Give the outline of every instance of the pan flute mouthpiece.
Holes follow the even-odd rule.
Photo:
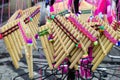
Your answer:
[[[0,39],[4,38],[3,37],[1,33],[0,35]]]

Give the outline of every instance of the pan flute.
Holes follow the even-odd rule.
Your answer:
[[[81,17],[76,18],[75,16],[69,16],[67,20],[66,18],[59,16],[53,16],[50,18],[54,19],[51,21],[51,23],[46,24],[44,27],[40,28],[41,31],[47,29],[48,29],[48,31],[47,35],[43,35],[47,37],[44,37],[42,36],[41,42],[45,44],[41,44],[45,47],[42,49],[46,49],[44,51],[46,55],[46,57],[51,67],[51,69],[59,67],[65,59],[65,58],[69,58],[68,59],[71,63],[69,67],[70,68],[72,68],[80,64],[81,64],[80,59],[82,59],[83,55],[89,52],[88,51],[89,46],[93,45],[94,42],[98,41],[98,45],[97,46],[93,46],[93,50],[92,55],[93,58],[91,64],[93,65],[91,69],[92,69],[92,71],[96,70],[96,69],[111,49],[113,45],[117,43],[117,35],[116,31],[105,22],[97,17],[96,16],[96,20],[99,22],[91,22],[89,23],[84,20],[82,21]],[[50,43],[48,39],[47,39],[50,34],[54,35],[53,36],[52,40],[55,42]],[[98,25],[97,28],[99,28],[97,31],[95,27],[92,26],[95,26]],[[52,66],[52,63],[54,63],[54,66]],[[101,31],[102,29],[102,33]],[[42,32],[40,33],[42,34]],[[52,47],[52,51],[51,49]],[[101,24],[103,25],[100,25]]]
[[[112,27],[108,25],[108,23],[104,21],[97,16],[96,19],[98,20],[99,24],[99,25],[102,24],[102,26],[98,26],[96,27],[100,29],[100,31],[98,31],[100,35],[99,34],[98,42],[99,44],[93,48],[93,58],[92,62],[93,66],[92,67],[92,71],[95,71],[96,69],[105,57],[109,52],[111,50],[112,46],[118,42],[117,40],[118,38],[117,33]],[[102,29],[102,33],[101,31]]]
[[[33,45],[34,49],[37,49],[36,43],[37,44],[35,37],[37,35],[38,31],[38,26],[40,15],[40,7],[39,6],[35,6],[30,8],[29,8],[23,11],[23,15],[27,15],[26,19],[24,21],[26,25],[30,28],[32,35],[31,34],[33,41]]]
[[[19,64],[18,63],[23,56],[22,55],[22,49],[24,48],[26,55],[25,53],[26,57],[27,63],[28,64],[29,76],[32,80],[33,76],[33,61],[32,57],[33,59],[32,54],[32,44],[33,44],[31,32],[30,27],[29,29],[28,25],[25,24],[26,17],[24,14],[23,16],[15,20],[11,21],[10,21],[5,25],[1,28],[1,31],[3,38],[4,41],[8,51],[12,59],[13,63],[13,64],[17,70],[19,68]],[[32,39],[29,39],[30,38]]]
[[[53,69],[54,58],[53,53],[54,55],[54,49],[52,44],[48,39],[50,31],[48,26],[50,26],[50,24],[46,24],[46,25],[40,27],[39,30],[38,34],[40,37],[40,38],[44,52],[45,52],[45,55],[49,65],[50,69]]]
[[[56,16],[51,23],[53,25],[49,27],[52,31],[51,32],[53,33],[54,39],[53,37],[54,43],[53,41],[54,55],[56,64],[55,62],[54,67],[55,68],[56,68],[63,62],[65,58],[69,58],[70,63],[71,61],[71,66],[70,64],[69,68],[73,68],[78,62],[82,57],[84,53],[87,53],[87,50],[91,43],[95,41],[96,41],[97,38],[96,38],[98,34],[97,31],[96,31],[90,27],[86,26],[83,22],[79,23],[79,25],[82,25],[80,26],[82,27],[78,28],[78,25],[76,21],[77,21],[77,19],[73,17],[70,16],[68,20],[67,21],[64,17]],[[83,32],[79,32],[82,31],[83,28],[84,29]],[[83,27],[82,24],[83,24],[85,25]],[[87,35],[86,33],[87,31]]]

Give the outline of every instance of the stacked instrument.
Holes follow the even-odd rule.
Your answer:
[[[117,32],[105,22],[101,19],[95,16],[96,22],[86,22],[84,19],[84,21],[79,17],[73,16],[75,15],[70,15],[70,16],[66,18],[62,16],[53,16],[52,14],[51,19],[52,19],[51,22],[39,28],[39,32],[40,40],[41,40],[44,52],[49,65],[50,69],[59,68],[59,67],[66,59],[71,63],[69,66],[70,69],[78,69],[78,66],[81,65],[82,62],[81,61],[85,54],[86,56],[86,53],[88,57],[85,58],[91,58],[89,57],[93,58],[88,60],[90,60],[91,68],[92,71],[95,71],[104,58],[109,52],[111,50],[112,46],[118,42],[117,38]],[[92,52],[89,51],[89,48],[92,47]]]
[[[39,15],[40,11],[40,7],[39,6],[36,6],[29,8],[25,10],[19,10],[14,13],[8,21],[1,29],[1,34],[3,38],[5,44],[10,55],[10,56],[12,59],[13,64],[17,70],[19,67],[19,62],[22,57],[23,57],[22,52],[22,50],[25,50],[26,60],[28,67],[29,74],[29,78],[31,78],[32,79],[34,75],[33,74],[33,61],[32,50],[34,46],[34,49],[37,49],[36,44],[37,44],[36,42],[36,38],[38,30],[38,24],[40,13]]]

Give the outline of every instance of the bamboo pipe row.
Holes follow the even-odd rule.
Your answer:
[[[16,69],[19,68],[18,62],[20,59],[21,57],[22,59],[22,54],[21,53],[22,47],[23,47],[25,43],[22,38],[22,36],[19,29],[16,30],[10,34],[9,34],[3,38],[4,42],[11,57],[14,65]],[[8,23],[2,27],[1,31],[4,32],[14,26],[17,25],[16,27],[17,28],[19,28],[17,24],[19,24],[17,23],[21,20],[17,19],[19,20],[12,21]],[[14,30],[15,28],[11,29]],[[6,34],[8,33],[7,31]]]
[[[109,28],[114,29],[108,26],[107,25],[103,20],[97,17],[95,18],[101,23],[99,24],[103,24],[105,28]],[[99,46],[96,46],[96,48],[92,49],[94,50],[92,51],[96,50],[96,52],[93,54],[93,57],[96,56],[98,50],[99,52],[100,49],[101,48]],[[97,47],[98,47],[100,48],[98,48]],[[96,49],[97,48],[97,49],[97,50]]]
[[[29,26],[29,27],[32,33],[32,37],[34,41],[34,48],[37,49],[36,45],[37,43],[35,39],[35,35],[37,34],[38,30],[38,26],[35,26],[39,24],[35,22],[39,22],[38,21],[39,18],[35,19],[36,15],[31,19],[33,20],[26,24]],[[34,8],[30,8],[29,11],[29,12],[28,12],[25,11],[27,11],[29,10],[24,11],[27,12],[26,13],[27,13],[28,17],[39,7],[32,7]],[[36,14],[39,15],[41,14]]]
[[[57,28],[58,26],[55,26],[55,24],[53,24],[53,26],[54,28],[51,29],[53,30],[53,33],[55,30],[56,32],[61,32],[59,31],[60,30],[60,28],[57,29],[54,29]],[[57,40],[59,36],[56,35],[54,38],[54,40],[55,42],[59,42],[59,40]],[[62,36],[62,34],[67,35],[63,33],[61,34],[61,33],[60,34]],[[63,39],[65,39],[65,37]],[[54,47],[55,47],[55,44]],[[59,46],[58,49],[59,49]],[[57,44],[58,45],[58,43]],[[59,30],[58,29],[59,29]],[[57,36],[57,37],[56,36]],[[56,39],[55,39],[56,38]]]
[[[71,40],[69,40],[69,38],[65,38],[65,40],[62,41],[66,42],[66,44],[65,44],[67,46],[68,49],[68,54],[64,54],[64,56],[61,55],[59,56],[59,54],[57,59],[60,58],[60,56],[62,56],[63,58],[57,61],[57,63],[55,64],[55,68],[57,68],[57,66],[59,66],[60,64],[65,59],[65,57],[67,57],[68,54],[71,52],[72,49],[75,47],[75,45],[74,42],[71,41]],[[74,36],[78,36],[75,33]],[[73,32],[70,33],[74,33],[74,29]],[[63,53],[61,52],[62,55],[64,52]],[[79,37],[76,37],[79,38]],[[69,42],[67,43],[67,42]],[[71,46],[69,47],[69,46]],[[60,19],[59,19],[60,20]],[[68,26],[67,27],[68,27]],[[69,29],[68,29],[69,30]],[[72,43],[72,44],[71,43]],[[71,45],[70,45],[71,44]],[[60,54],[60,53],[59,53]],[[57,64],[57,65],[56,65]]]
[[[35,43],[33,43],[34,49],[37,49],[36,43],[37,45],[37,43],[35,39],[35,35],[37,34],[38,30],[38,22],[40,14],[39,13],[35,15],[32,19],[33,20],[26,24],[29,26],[29,27],[32,33],[33,42]],[[23,14],[26,15],[27,14],[28,19],[30,15],[38,8],[40,7],[38,7],[34,6],[36,7],[32,7],[23,11]],[[36,17],[37,17],[37,18],[36,19]],[[36,24],[36,22],[37,22],[37,23]]]
[[[94,65],[92,69],[94,71],[104,58],[110,50],[112,48],[113,44],[113,43],[110,42],[106,37],[107,36],[102,35],[100,39],[102,40],[100,41],[99,40],[100,46],[99,44],[100,48],[99,46],[95,51],[93,49],[94,53],[93,51],[93,56],[95,57],[92,62]],[[107,29],[110,34],[112,34],[113,37],[114,35],[116,40],[117,36],[115,31],[114,31],[112,27],[108,27],[106,23],[105,25],[105,22],[101,20],[98,18],[97,17],[98,21],[101,21],[99,22],[104,24],[106,29]],[[101,49],[100,47],[102,47],[102,48],[103,51],[99,50]],[[105,45],[102,46],[101,43],[101,42]],[[104,52],[103,54],[101,53]],[[104,46],[104,50],[103,48]],[[109,46],[108,47],[108,45],[109,45]],[[98,61],[98,59],[99,59],[99,60]]]
[[[78,54],[76,54],[76,56],[75,55],[71,55],[71,56],[75,56],[74,58],[76,58],[78,56],[79,53],[78,52],[80,52],[80,49],[79,50],[75,49],[73,50],[72,54],[74,53],[78,53]],[[82,35],[83,38],[81,39],[81,43],[86,38],[85,35]],[[80,18],[78,21],[81,22]],[[88,27],[86,29],[89,28],[88,31],[89,31],[90,28]],[[80,64],[80,61],[77,62]],[[83,50],[85,54],[85,51]],[[73,57],[71,59],[73,59],[74,60]],[[82,22],[83,23],[83,22]],[[82,48],[83,49],[83,48]],[[76,52],[75,51],[76,51]]]
[[[59,32],[58,38],[60,34],[62,37],[63,33],[64,35],[61,39],[66,39],[66,37],[69,39],[66,34],[64,34],[65,33],[61,31],[63,30],[60,30],[59,26],[58,29],[55,29],[56,27],[52,30],[56,30],[56,32]],[[56,38],[57,39],[55,35],[54,40]],[[67,43],[67,42],[68,41],[64,42]],[[57,43],[56,43],[57,45],[59,44]],[[56,39],[55,41],[57,41]],[[63,41],[64,41],[65,40],[63,40]],[[54,42],[54,44],[55,44],[55,43]],[[59,46],[58,45],[58,47],[59,47]],[[59,51],[60,51],[60,50],[59,49]]]
[[[53,33],[55,31],[59,33],[60,32],[60,28],[57,25],[53,24],[53,26],[54,28],[52,29],[53,30]],[[55,42],[58,40],[58,38],[60,35],[55,35],[54,40],[56,38],[57,40],[55,40]],[[77,68],[78,66],[76,65],[75,68],[77,70],[78,68]],[[63,33],[64,35],[67,35]],[[64,52],[67,52],[64,50]],[[59,28],[57,29],[57,27]],[[60,40],[61,38],[59,39]],[[64,41],[64,40],[61,40]],[[63,43],[63,42],[60,42]],[[57,38],[56,37],[57,36]],[[59,30],[58,29],[59,29]],[[57,34],[57,33],[56,33]],[[60,33],[61,34],[61,33]],[[66,36],[67,37],[67,36]],[[55,46],[54,46],[55,47]],[[63,46],[64,47],[64,46]]]
[[[93,59],[93,63],[95,63],[95,65],[93,66],[92,70],[94,71],[107,54],[108,53],[112,46],[112,43],[103,35],[99,39],[99,45],[97,46],[97,48],[94,47],[93,51],[95,51],[95,53],[92,55],[96,58]],[[98,21],[101,23],[105,25],[105,28],[108,28],[107,24],[106,23],[97,17]],[[114,32],[113,28],[109,27],[110,30],[109,31],[111,30],[112,32],[109,33],[114,33],[114,34],[117,34]],[[108,48],[107,49],[105,48],[105,45],[106,45],[107,48],[109,44],[111,43],[111,47]],[[98,58],[100,57],[100,55],[104,55],[104,57],[103,56],[101,56],[101,58],[98,60]],[[102,54],[99,53],[100,51],[104,53]],[[116,35],[114,35],[115,37]],[[109,41],[109,43],[107,41]],[[102,50],[101,50],[102,47]],[[106,51],[106,50],[108,50]],[[107,42],[107,43],[106,43]],[[106,43],[106,44],[105,44]],[[104,45],[103,44],[104,44]]]
[[[51,28],[52,32],[53,32],[55,37],[53,38],[54,39],[54,42],[53,44],[55,49],[56,48],[57,49],[63,48],[61,47],[61,44],[59,44],[60,39],[58,40],[59,35],[61,35],[63,37],[63,35],[65,35],[63,39],[65,39],[66,37],[68,38],[65,33],[60,30],[60,28],[56,24],[52,24],[52,26],[49,26],[49,28]],[[78,65],[76,65],[74,67],[76,70],[78,70]],[[63,50],[64,53],[65,50],[61,49],[61,51]],[[57,47],[57,48],[56,47],[59,44],[59,47]],[[59,32],[59,35],[56,35]],[[74,31],[77,32],[73,29]],[[54,45],[56,43],[56,45]],[[53,22],[50,22],[53,23]],[[69,23],[70,23],[70,22]],[[73,27],[74,28],[74,27]],[[64,41],[64,40],[63,40]],[[57,43],[56,42],[57,42]],[[65,43],[66,43],[66,42]],[[64,46],[63,46],[64,47]],[[78,48],[77,48],[78,49]]]
[[[80,56],[81,58],[83,54],[81,53],[79,56],[79,58],[76,52],[75,54],[77,55],[75,56],[74,57],[72,60],[76,61],[74,59],[76,59],[77,56],[78,60],[77,58],[76,62],[80,60]],[[94,33],[94,30],[90,31],[88,28],[88,32],[89,30],[93,35]],[[86,42],[87,42],[87,37],[86,40],[82,39]],[[89,47],[88,45],[87,49]],[[84,24],[83,26],[85,26]],[[88,27],[87,25],[86,27]],[[79,23],[79,20],[78,21]],[[89,26],[89,28],[90,28],[90,27]],[[92,33],[92,31],[93,31],[93,32]],[[96,34],[97,36],[97,33]],[[94,35],[94,36],[95,36],[96,35]],[[75,64],[75,63],[74,62],[74,64]],[[71,66],[70,65],[70,67],[71,67]],[[72,67],[73,67],[73,66],[72,65]]]
[[[100,50],[98,53],[98,54],[102,53],[101,54],[97,59],[96,57],[98,56],[95,57],[92,63],[93,64],[92,71],[94,71],[98,66],[101,62],[111,49],[113,45],[113,43],[111,43],[108,39],[107,42],[106,40],[104,44],[103,42],[104,46],[105,49],[104,49],[106,53],[104,55],[103,51]],[[117,38],[116,32],[115,34],[112,29],[110,30],[109,28],[110,34],[112,34],[112,37],[113,35],[116,40]],[[102,41],[102,40],[101,39],[101,41]],[[95,61],[95,59],[96,59],[96,60]]]
[[[54,59],[52,55],[53,53],[52,54],[50,49],[52,48],[48,47],[51,45],[49,45],[50,41],[49,43],[47,36],[48,38],[48,35],[43,35],[45,36],[40,36],[40,38],[43,48],[45,55],[49,65],[50,69],[53,69],[53,65],[51,64],[55,61],[52,59]],[[39,29],[40,32],[44,30],[46,30],[44,29],[48,27],[45,25],[46,26],[41,26]]]

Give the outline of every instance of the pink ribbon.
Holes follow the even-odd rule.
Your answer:
[[[18,25],[20,29],[22,35],[25,42],[27,43],[28,38],[27,37],[24,31],[20,22],[19,21]]]
[[[26,35],[26,34],[23,29],[21,23],[19,21],[18,25],[22,35],[25,42],[31,44],[32,42],[32,38],[28,38]]]
[[[83,25],[79,23],[78,22],[77,20],[70,16],[69,18],[68,16],[68,20],[70,20],[78,29],[78,30],[88,37],[92,42],[93,40],[93,42],[97,40],[97,38],[92,35],[87,29],[86,30],[84,26],[83,28]]]
[[[110,35],[112,34],[109,34],[109,32],[105,30],[104,29],[104,35],[114,44],[116,44],[118,41],[115,39],[113,39],[115,38]]]

